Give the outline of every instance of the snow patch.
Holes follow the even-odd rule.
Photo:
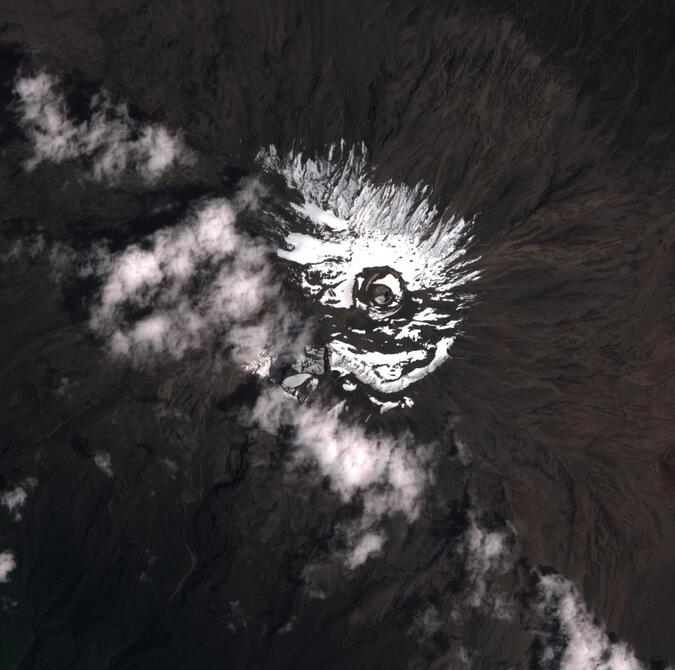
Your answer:
[[[302,220],[302,230],[290,228],[287,221],[278,221],[285,232],[286,247],[276,254],[298,269],[297,276],[300,286],[324,308],[323,317],[336,325],[332,340],[328,346],[332,368],[382,393],[398,393],[433,372],[448,359],[461,321],[460,313],[472,302],[464,287],[479,276],[472,266],[477,259],[468,259],[470,222],[454,216],[441,224],[439,213],[429,199],[430,189],[420,184],[413,187],[393,182],[377,183],[371,176],[364,146],[348,148],[343,143],[329,147],[328,156],[312,158],[292,151],[281,156],[273,145],[259,152],[257,159],[265,170],[282,175],[289,186],[298,190],[303,199],[303,205],[291,205],[291,212]],[[392,308],[373,305],[356,297],[365,273],[379,268],[381,273],[377,280],[393,292]],[[367,340],[359,336],[362,332],[340,325],[339,310],[363,309],[374,322]],[[402,286],[415,310],[405,318],[393,317],[406,296],[400,295]],[[398,345],[394,351],[387,351],[393,339]]]

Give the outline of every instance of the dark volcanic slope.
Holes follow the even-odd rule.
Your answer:
[[[2,264],[0,487],[34,476],[39,480],[18,523],[0,510],[0,548],[13,547],[20,562],[11,582],[1,585],[0,664],[4,668],[318,668],[425,667],[465,645],[480,650],[474,668],[527,667],[530,644],[528,614],[498,624],[476,617],[420,641],[412,622],[429,603],[449,621],[453,600],[462,598],[464,568],[454,546],[466,526],[469,503],[488,511],[485,523],[501,529],[511,520],[518,534],[516,554],[525,558],[504,588],[526,604],[529,595],[525,564],[552,566],[573,581],[598,616],[643,659],[675,659],[675,525],[673,230],[674,193],[675,17],[665,2],[379,2],[348,6],[338,2],[6,2],[0,10],[4,86],[0,136],[0,208],[5,247],[41,229],[46,239],[82,247],[106,234],[118,245],[180,219],[188,204],[203,195],[230,194],[238,176],[255,170],[253,158],[261,146],[320,148],[339,139],[366,143],[378,178],[430,183],[441,210],[476,219],[473,256],[480,256],[481,280],[452,360],[415,390],[419,412],[381,422],[386,431],[408,426],[423,440],[440,435],[445,446],[424,514],[410,529],[399,528],[385,557],[350,575],[331,559],[336,518],[348,513],[328,489],[305,484],[285,471],[289,445],[261,432],[254,439],[238,418],[257,396],[256,383],[241,371],[202,352],[141,371],[111,362],[85,328],[87,286],[54,282],[45,258]],[[28,175],[20,165],[31,152],[7,109],[16,67],[62,74],[71,91],[104,87],[132,105],[133,115],[181,130],[200,158],[197,165],[149,187],[130,177],[111,188],[83,182],[79,164],[45,165]],[[473,456],[468,474],[453,457],[448,415]],[[93,459],[109,453],[115,472],[109,478]],[[279,633],[291,621],[295,635]],[[323,566],[310,576],[309,563]]]

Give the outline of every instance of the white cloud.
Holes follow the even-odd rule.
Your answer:
[[[455,665],[450,667],[453,669],[467,669],[471,668],[473,663],[471,654],[464,646],[460,646],[458,651],[454,657]]]
[[[510,611],[499,593],[490,587],[494,577],[505,572],[509,566],[510,552],[507,545],[507,534],[499,531],[488,531],[479,525],[474,513],[469,513],[469,526],[465,534],[462,549],[464,553],[468,582],[469,594],[467,602],[472,607],[477,608],[489,605],[492,614],[499,618],[510,619]]]
[[[287,634],[293,631],[295,625],[296,617],[297,616],[293,615],[290,620],[285,623],[279,630],[278,632],[280,635]]]
[[[179,469],[177,463],[171,459],[165,457],[158,460],[165,466],[169,478],[174,479],[176,478]]]
[[[233,204],[237,210],[257,209],[260,203],[261,198],[268,194],[268,188],[262,182],[258,176],[248,177],[243,179],[237,192],[234,197]]]
[[[0,552],[0,583],[4,583],[8,582],[10,578],[9,575],[16,567],[16,562],[14,554],[10,549],[6,551]]]
[[[248,623],[248,619],[244,610],[239,600],[231,600],[229,603],[229,620],[227,626],[232,633],[247,627]]]
[[[43,72],[31,77],[18,78],[15,86],[21,118],[20,122],[33,144],[34,154],[26,163],[26,169],[32,170],[43,161],[59,163],[81,157],[92,160],[90,178],[99,181],[115,181],[126,171],[135,171],[148,181],[154,181],[174,165],[192,165],[195,160],[193,153],[187,149],[180,134],[173,134],[158,124],[140,124],[132,120],[125,104],[113,104],[105,90],[91,99],[88,119],[79,122],[72,120],[65,98],[58,90],[59,83],[57,79]]]
[[[2,260],[6,262],[13,262],[28,258],[32,260],[36,258],[44,253],[47,245],[44,235],[39,233],[25,240],[19,239],[14,241],[10,246],[7,252],[2,255]]]
[[[380,434],[367,435],[363,427],[342,418],[343,402],[327,407],[321,403],[301,404],[280,388],[268,388],[259,397],[251,417],[262,429],[274,433],[281,425],[293,427],[297,460],[314,462],[323,476],[329,476],[331,487],[346,503],[358,496],[363,504],[363,513],[358,521],[344,529],[350,546],[345,562],[350,567],[355,567],[364,562],[369,555],[381,551],[385,537],[374,528],[383,516],[401,512],[411,523],[418,517],[424,490],[430,479],[430,450],[426,447],[416,446],[408,435],[395,438]]]
[[[28,492],[36,487],[38,483],[37,479],[33,477],[28,477],[20,484],[11,489],[4,491],[0,496],[0,505],[6,507],[13,519],[17,521],[22,518],[22,514],[21,510],[25,504],[28,498]]]
[[[354,541],[354,545],[347,556],[346,564],[351,570],[365,562],[367,558],[380,552],[384,543],[385,537],[381,533],[367,532]]]
[[[91,303],[88,324],[92,332],[104,339],[111,354],[129,358],[140,366],[162,353],[180,359],[189,351],[201,349],[227,353],[234,362],[261,376],[268,374],[272,360],[281,355],[302,359],[309,336],[309,324],[301,322],[293,310],[281,301],[281,289],[270,263],[272,248],[269,244],[238,229],[235,223],[239,212],[256,207],[264,188],[254,179],[248,179],[231,201],[221,198],[200,201],[181,224],[161,229],[120,251],[111,251],[103,242],[83,253],[61,242],[48,245],[41,234],[15,245],[4,258],[12,261],[44,255],[50,260],[55,281],[72,274],[100,280],[100,288]]]
[[[418,643],[421,645],[425,643],[443,627],[443,622],[436,607],[430,604],[422,611],[415,614],[412,626],[411,633],[416,635]]]
[[[544,667],[559,668],[563,670],[645,670],[645,666],[638,660],[626,643],[610,641],[603,624],[597,622],[582,601],[573,585],[561,575],[547,575],[540,578],[539,586],[541,597],[540,608],[548,625],[554,624],[556,634],[545,633],[542,635],[545,645],[542,659]]]
[[[253,411],[253,418],[265,431],[274,432],[281,425],[291,425],[295,430],[295,439],[299,458],[310,458],[316,462],[323,475],[330,476],[332,488],[337,491],[345,502],[351,500],[359,492],[363,494],[366,513],[378,517],[389,512],[400,511],[411,521],[418,517],[421,494],[429,478],[427,464],[429,457],[428,450],[414,445],[409,437],[393,438],[383,434],[367,435],[361,426],[342,419],[343,402],[327,407],[321,404],[300,404],[280,388],[268,388],[259,398]],[[368,489],[375,484],[385,484],[385,490]]]
[[[94,460],[97,467],[108,476],[112,478],[114,473],[110,453],[100,451],[95,454]]]
[[[20,486],[18,486],[10,490],[4,491],[0,497],[0,504],[6,507],[15,520],[21,520],[21,509],[24,505],[27,499],[27,494],[24,488]]]
[[[237,212],[228,200],[216,199],[207,202],[179,226],[159,230],[140,244],[132,245],[120,253],[110,253],[100,248],[85,270],[101,277],[103,282],[98,301],[91,314],[89,325],[94,332],[106,338],[113,353],[128,356],[142,363],[151,354],[166,353],[180,359],[188,350],[200,348],[210,342],[225,343],[236,363],[254,366],[279,350],[300,349],[304,340],[301,334],[296,345],[292,331],[295,325],[291,312],[279,305],[279,286],[273,279],[266,244],[238,231],[235,226]],[[246,204],[250,205],[252,196],[246,195]]]
[[[8,612],[12,610],[18,606],[18,601],[5,596],[0,598],[1,607],[3,612]]]

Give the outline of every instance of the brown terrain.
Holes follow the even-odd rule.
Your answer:
[[[335,520],[348,513],[334,495],[284,468],[288,445],[268,434],[251,435],[238,419],[255,400],[256,382],[228,362],[220,367],[204,352],[140,371],[109,360],[85,327],[87,286],[54,280],[47,261],[4,262],[1,271],[0,489],[31,475],[39,479],[19,522],[0,516],[0,547],[13,546],[20,564],[0,595],[19,604],[0,614],[1,668],[409,668],[444,667],[460,646],[478,650],[473,668],[535,668],[529,566],[547,566],[571,580],[594,614],[650,668],[675,661],[675,234],[675,9],[659,1],[472,2],[176,1],[5,1],[0,9],[4,111],[0,117],[0,208],[4,248],[41,230],[48,240],[84,246],[106,235],[117,244],[176,221],[181,209],[161,214],[162,205],[230,191],[240,176],[255,172],[254,156],[262,146],[321,148],[340,139],[368,146],[376,180],[428,183],[442,212],[476,219],[471,253],[483,273],[472,289],[476,297],[448,363],[414,387],[415,409],[372,419],[385,431],[410,430],[422,441],[440,440],[436,479],[420,519],[411,526],[391,520],[391,547],[383,557],[350,574],[330,558]],[[132,114],[180,130],[199,156],[198,164],[150,187],[130,177],[111,188],[79,182],[76,164],[44,165],[29,174],[20,166],[31,150],[12,120],[12,82],[18,68],[59,74],[73,95],[102,87],[131,104]],[[512,528],[513,567],[498,583],[520,608],[509,622],[476,614],[453,623],[450,612],[466,587],[462,562],[455,549],[470,504],[490,528]],[[445,623],[420,643],[414,616],[430,602]],[[92,462],[100,450],[111,454],[116,476],[107,478]],[[455,441],[469,449],[472,464],[464,469],[455,456]],[[329,597],[309,599],[300,594],[310,583]],[[295,634],[278,633],[292,619]],[[67,377],[68,393],[55,392]]]

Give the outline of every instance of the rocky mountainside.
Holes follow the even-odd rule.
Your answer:
[[[315,0],[191,2],[5,2],[0,9],[0,198],[1,227],[0,436],[0,667],[9,669],[296,668],[665,668],[675,661],[675,558],[674,333],[675,18],[668,2],[370,1],[359,5]],[[340,180],[349,150],[366,161],[348,198]],[[299,177],[309,159],[321,166],[316,187]],[[320,267],[300,257],[299,240],[328,261]],[[387,227],[403,211],[420,226]],[[380,312],[362,306],[376,285]]]

